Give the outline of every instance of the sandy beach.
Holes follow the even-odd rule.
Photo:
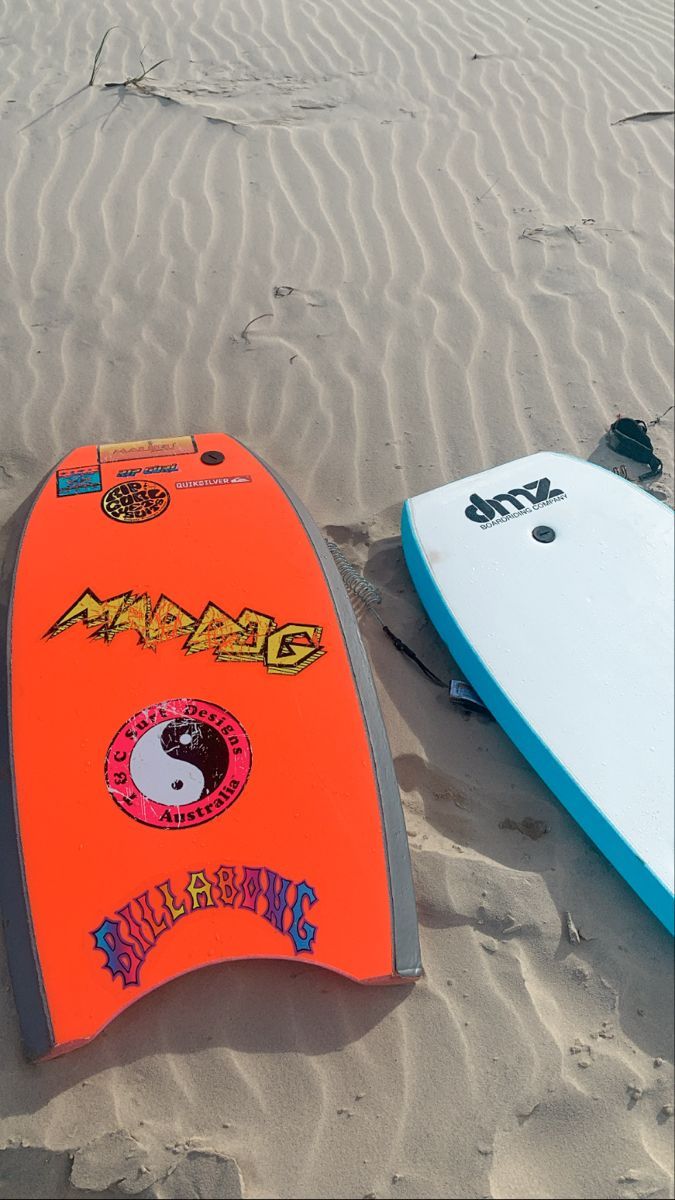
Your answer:
[[[224,430],[250,446],[285,478],[325,532],[381,589],[387,622],[445,679],[454,668],[419,604],[403,562],[398,524],[404,498],[537,450],[562,451],[637,475],[642,468],[608,450],[604,434],[619,412],[647,421],[664,475],[646,486],[660,499],[673,502],[672,339],[672,14],[666,0],[444,0],[193,0],[151,1],[3,0],[0,21],[0,365],[0,551],[10,542],[33,491],[58,459],[76,445]],[[24,1062],[4,951],[0,956],[0,1197],[671,1197],[673,1193],[673,980],[671,939],[554,799],[495,723],[461,713],[395,652],[367,613],[361,620],[399,780],[413,862],[425,976],[413,988],[364,987],[317,969],[281,963],[234,963],[183,977],[138,1003],[88,1046],[39,1067]],[[584,936],[570,944],[565,913]],[[93,57],[110,26],[91,85]]]

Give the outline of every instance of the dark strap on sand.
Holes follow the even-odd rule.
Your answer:
[[[614,451],[638,462],[647,463],[650,467],[649,471],[639,476],[639,481],[643,481],[660,476],[663,469],[662,461],[655,455],[645,422],[627,417],[619,417],[611,426],[607,436],[608,443]]]

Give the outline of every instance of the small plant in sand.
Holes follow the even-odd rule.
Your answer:
[[[147,67],[143,63],[142,50],[139,59],[141,71],[138,75],[129,77],[122,81],[110,82],[103,85],[107,88],[117,88],[133,86],[143,90],[142,83],[151,72],[164,63],[169,59],[162,59]],[[93,64],[88,86],[93,86],[100,63],[102,52],[106,41],[109,35],[118,26],[112,26],[106,30],[100,42],[94,58]]]

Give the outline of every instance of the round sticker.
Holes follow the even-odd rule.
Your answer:
[[[102,508],[106,515],[112,519],[126,523],[139,523],[151,520],[163,513],[169,505],[170,495],[166,488],[156,482],[142,479],[123,482],[108,489],[102,499]]]
[[[106,785],[113,800],[130,817],[151,827],[174,830],[193,828],[223,814],[238,798],[248,778],[251,767],[251,747],[245,730],[232,714],[218,705],[195,699],[180,698],[165,701],[136,713],[126,721],[113,738],[106,757],[105,770]]]

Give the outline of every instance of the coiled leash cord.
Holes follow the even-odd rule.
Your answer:
[[[384,632],[398,652],[409,658],[422,672],[429,681],[447,691],[451,700],[467,710],[480,712],[491,717],[489,711],[472,688],[462,681],[452,680],[447,683],[436,674],[385,624],[377,610],[382,601],[382,595],[379,588],[364,576],[347,558],[342,550],[334,541],[326,539],[326,542],[347,590],[353,599],[360,602],[376,619]]]

